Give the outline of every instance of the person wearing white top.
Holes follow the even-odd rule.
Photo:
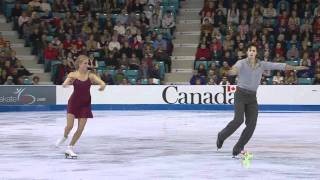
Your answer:
[[[34,1],[30,1],[28,4],[29,8],[34,9],[32,10],[39,8],[40,8],[41,4],[39,1],[40,0],[32,0]]]
[[[273,75],[273,80],[272,80],[274,85],[279,85],[284,83],[284,78],[279,71],[278,71],[274,77]]]
[[[42,2],[40,6],[41,11],[45,12],[46,10],[50,12],[51,10],[51,6],[48,2],[47,4],[47,0],[42,0]]]
[[[118,43],[117,38],[118,37],[114,36],[112,37],[112,41],[110,42],[108,47],[110,51],[113,51],[114,49],[115,48],[119,50],[120,50],[121,47],[119,41]]]
[[[264,8],[263,12],[263,16],[266,18],[275,18],[277,15],[276,10],[273,6],[273,3],[269,3],[267,8]]]
[[[19,27],[23,27],[22,26],[25,22],[29,21],[30,17],[27,16],[26,12],[23,12],[20,17],[19,16],[18,23]]]
[[[118,21],[115,27],[114,26],[114,30],[116,30],[120,35],[124,35],[126,31],[125,27],[121,24],[122,23]]]

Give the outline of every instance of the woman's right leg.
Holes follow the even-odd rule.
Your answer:
[[[77,142],[81,135],[85,127],[87,120],[87,118],[79,118],[78,121],[78,126],[77,130],[74,134],[72,139],[70,143],[70,146],[74,146],[76,142]]]
[[[67,124],[64,131],[64,136],[62,138],[58,139],[55,145],[57,147],[58,147],[64,143],[67,139],[69,134],[73,127],[74,121],[74,116],[73,114],[69,114],[68,112],[67,117]]]
[[[68,113],[67,116],[67,124],[65,128],[64,135],[65,138],[67,138],[69,134],[72,129],[74,124],[74,120],[75,118],[73,114]]]

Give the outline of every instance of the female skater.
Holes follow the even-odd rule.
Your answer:
[[[76,143],[80,137],[83,131],[87,121],[87,118],[93,118],[91,110],[91,99],[90,90],[91,84],[95,83],[100,85],[99,91],[103,91],[105,88],[105,83],[97,76],[89,71],[88,68],[89,67],[88,62],[89,58],[84,55],[80,55],[77,59],[75,63],[76,71],[69,73],[66,79],[63,84],[63,87],[67,87],[67,86],[72,84],[74,86],[74,90],[68,101],[67,114],[67,124],[64,130],[64,137],[57,141],[56,146],[58,146],[65,142],[69,134],[73,127],[74,123],[74,119],[77,118],[78,120],[78,127],[72,138],[72,139],[66,151],[65,150],[66,157],[76,158],[77,154],[73,152],[73,147]]]
[[[240,127],[244,120],[244,114],[246,127],[241,134],[240,138],[236,144],[233,149],[233,156],[236,156],[243,151],[244,147],[247,143],[251,137],[255,129],[258,115],[258,107],[256,95],[257,90],[261,80],[262,74],[265,70],[304,70],[309,68],[302,66],[291,66],[284,63],[275,63],[260,61],[256,58],[257,52],[257,47],[254,45],[249,45],[247,53],[247,58],[238,61],[232,68],[229,72],[230,75],[238,75],[238,80],[237,89],[235,93],[234,104],[234,109],[235,113],[234,118],[223,130],[218,133],[216,145],[219,150],[222,146],[224,141]]]

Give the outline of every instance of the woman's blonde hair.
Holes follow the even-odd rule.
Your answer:
[[[87,62],[89,58],[85,55],[79,55],[76,61],[75,62],[75,69],[78,70],[79,69],[79,65],[85,61],[87,60]]]

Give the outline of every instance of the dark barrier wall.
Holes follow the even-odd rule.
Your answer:
[[[56,103],[56,87],[54,86],[3,86],[2,88],[1,86],[0,97],[0,105],[55,105]]]

